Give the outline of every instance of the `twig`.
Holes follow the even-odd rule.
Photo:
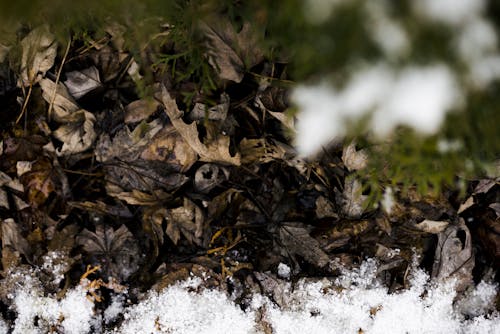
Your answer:
[[[57,89],[57,85],[58,85],[63,66],[66,60],[71,44],[71,37],[70,37],[60,66],[58,70],[55,82],[55,86],[51,99],[48,111],[48,120],[50,121],[54,102],[55,100]]]
[[[28,92],[24,102],[23,105],[22,109],[20,114],[16,120],[15,124],[17,125],[23,116],[27,108],[27,105],[29,101],[31,95],[32,89],[32,84],[30,84]]]

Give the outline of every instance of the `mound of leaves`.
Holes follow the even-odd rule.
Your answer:
[[[0,65],[1,134],[0,161],[1,278],[0,302],[8,307],[16,287],[12,272],[40,267],[44,292],[62,296],[67,289],[78,284],[82,278],[92,278],[87,288],[98,309],[105,309],[110,302],[106,295],[127,287],[132,301],[141,293],[153,288],[159,290],[192,275],[211,274],[213,286],[223,285],[228,291],[251,280],[259,282],[263,272],[277,272],[285,263],[291,270],[291,278],[339,275],[339,269],[357,267],[367,256],[379,259],[378,276],[394,291],[408,287],[407,273],[415,255],[436,280],[458,279],[457,290],[464,291],[500,263],[500,180],[488,179],[470,181],[467,199],[451,188],[435,196],[420,194],[411,187],[387,187],[382,202],[373,203],[355,172],[366,165],[368,155],[353,142],[339,143],[315,159],[301,159],[290,144],[294,118],[289,115],[287,64],[269,61],[254,43],[251,26],[245,22],[239,31],[223,20],[200,26],[205,73],[191,72],[179,46],[169,40],[169,26],[163,26],[155,37],[145,42],[141,54],[133,54],[123,47],[123,29],[111,24],[103,38],[69,40],[67,47],[58,43],[46,25],[27,32]],[[14,320],[16,314],[2,307],[3,319]]]

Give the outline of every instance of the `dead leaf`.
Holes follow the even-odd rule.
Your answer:
[[[238,153],[233,156],[229,153],[230,137],[221,135],[215,140],[206,145],[201,142],[199,138],[199,134],[195,122],[187,125],[182,119],[183,112],[179,110],[175,100],[171,98],[168,92],[164,86],[162,86],[161,98],[165,107],[165,111],[170,119],[173,125],[186,142],[190,145],[193,150],[199,154],[201,161],[210,162],[215,162],[236,165],[240,165],[240,154]]]
[[[127,279],[133,273],[138,270],[140,261],[139,249],[132,234],[125,225],[121,225],[116,231],[110,226],[106,226],[98,224],[95,232],[84,229],[76,239],[78,244],[82,246],[87,253],[98,260],[101,267],[107,275],[123,280]]]
[[[283,224],[279,229],[279,239],[284,248],[292,255],[298,255],[311,264],[321,268],[327,265],[330,260],[328,256],[321,248],[318,241],[311,237],[307,229],[299,225]]]
[[[184,198],[184,206],[168,210],[166,218],[167,222],[166,233],[173,242],[177,244],[182,234],[191,244],[202,245],[203,241],[204,227],[204,221],[205,221],[203,213],[193,202],[186,198]]]
[[[52,81],[48,79],[43,79],[40,83],[43,93],[44,99],[49,103],[53,102],[52,106],[53,114],[49,114],[49,117],[60,123],[65,123],[52,133],[54,137],[63,142],[63,147],[55,152],[60,156],[64,156],[82,152],[90,148],[93,144],[97,136],[94,129],[94,124],[96,120],[95,116],[86,110],[80,109],[69,93],[65,86],[61,82],[57,85]]]
[[[347,177],[345,180],[344,189],[341,195],[337,193],[337,199],[341,206],[342,211],[346,217],[351,218],[360,218],[365,211],[366,203],[367,196],[362,194],[363,190],[362,185],[360,181],[353,177]]]
[[[327,198],[323,196],[319,196],[316,200],[315,206],[316,208],[316,214],[319,219],[326,218],[338,218],[338,216],[332,202],[327,199]]]
[[[263,54],[257,45],[256,31],[249,22],[244,22],[241,30],[237,32],[232,24],[228,19],[219,17],[219,18],[209,23],[205,22],[201,22],[201,29],[207,38],[208,54],[210,64],[215,68],[221,79],[231,80],[238,83],[242,80],[246,70],[259,63],[263,58]]]
[[[457,278],[457,290],[462,292],[472,281],[472,271],[475,262],[473,253],[471,237],[469,230],[461,218],[459,225],[451,225],[438,235],[438,244],[435,253],[434,262],[432,272],[432,277],[438,280],[444,280],[450,278]]]
[[[415,225],[417,228],[425,232],[435,234],[442,233],[440,232],[444,231],[449,224],[449,222],[443,221],[435,221],[426,219]]]
[[[222,121],[226,120],[228,113],[230,104],[230,100],[228,94],[222,94],[220,99],[220,103],[214,106],[209,108],[204,104],[200,103],[196,103],[191,111],[187,115],[189,121],[209,120],[216,121]]]
[[[63,122],[67,122],[71,121],[71,115],[80,109],[70,94],[65,86],[61,83],[55,84],[55,82],[49,79],[43,79],[39,82],[42,89],[42,95],[45,100],[49,103],[53,103],[52,113],[48,115],[49,119],[53,119],[59,123]]]
[[[130,103],[125,107],[125,113],[124,120],[126,124],[140,122],[147,119],[151,115],[157,110],[159,104],[156,100],[152,99],[144,98],[146,99],[137,100]]]
[[[154,136],[140,155],[140,158],[147,160],[161,161],[167,165],[169,170],[183,173],[189,170],[198,159],[198,155],[179,134],[173,126],[165,126]]]
[[[368,159],[368,154],[367,156],[366,150],[356,150],[356,143],[354,140],[346,147],[344,147],[342,155],[342,160],[344,164],[349,171],[353,171],[360,170],[366,167]]]
[[[93,144],[97,136],[94,128],[94,124],[96,120],[95,116],[91,113],[84,110],[81,110],[73,114],[75,121],[64,125],[60,127],[52,133],[54,137],[63,142],[62,148],[56,150],[57,156],[64,156],[73,154],[83,152],[90,148]],[[75,118],[81,118],[77,121]]]
[[[50,194],[56,190],[56,174],[51,162],[48,158],[41,158],[33,162],[31,169],[20,177],[20,180],[23,184],[27,192],[27,199],[31,206],[36,208],[43,204],[46,201]]]
[[[88,93],[101,87],[102,85],[100,81],[99,72],[95,66],[91,66],[91,67],[77,71],[66,72],[67,81],[65,79],[64,83],[67,88],[69,92],[75,99],[79,99]]]
[[[57,54],[57,43],[54,35],[50,33],[48,25],[43,25],[32,30],[21,42],[22,52],[20,75],[23,86],[27,87],[36,83],[42,79],[47,71],[54,65],[55,58]]]
[[[1,230],[1,239],[3,248],[10,247],[10,248],[29,258],[32,252],[31,248],[28,242],[22,235],[19,229],[19,225],[11,218],[9,218],[2,221]]]
[[[229,172],[226,168],[217,166],[216,164],[207,163],[198,168],[195,174],[194,181],[194,187],[196,191],[203,193],[208,193],[217,186],[229,178]]]

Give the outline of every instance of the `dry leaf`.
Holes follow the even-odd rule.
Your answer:
[[[82,152],[90,148],[93,144],[97,136],[93,126],[96,120],[95,116],[91,113],[84,110],[81,110],[73,114],[75,122],[68,123],[60,127],[52,133],[54,137],[63,142],[62,148],[56,150],[57,156],[64,156]],[[75,121],[77,116],[80,121]]]
[[[366,167],[367,163],[368,157],[366,150],[356,150],[356,143],[354,140],[346,147],[344,147],[342,155],[342,160],[344,164],[349,171],[353,171],[360,170]]]
[[[228,113],[230,104],[230,100],[228,94],[222,94],[220,99],[221,103],[212,107],[208,108],[205,104],[200,103],[196,103],[192,110],[187,115],[189,121],[206,120],[218,121],[222,121],[226,120]]]
[[[50,33],[48,25],[43,25],[34,29],[21,41],[22,53],[20,75],[23,86],[27,87],[36,83],[42,79],[47,71],[53,66],[57,52],[57,43],[54,35]]]
[[[77,238],[77,243],[82,246],[87,253],[98,260],[104,271],[107,275],[123,280],[127,278],[136,271],[139,267],[140,258],[139,253],[139,249],[132,234],[125,225],[121,225],[116,231],[110,226],[105,226],[98,224],[95,232],[84,229]]]
[[[137,100],[130,103],[125,107],[125,111],[124,122],[128,124],[131,123],[136,123],[145,120],[152,114],[156,111],[159,104],[156,100],[152,99],[140,99],[142,100]]]
[[[365,209],[367,196],[362,194],[362,183],[353,177],[348,177],[345,179],[344,190],[340,196],[336,196],[341,206],[342,211],[346,217],[351,218],[359,218],[364,213]]]
[[[154,136],[150,142],[142,152],[140,158],[147,160],[161,161],[166,164],[170,170],[183,173],[189,170],[198,159],[198,155],[186,142],[172,126],[165,126]]]
[[[327,265],[329,261],[329,257],[321,248],[318,241],[310,236],[310,235],[306,228],[289,224],[285,224],[279,228],[279,237],[280,243],[284,246],[287,251],[293,255],[298,255],[311,264],[321,268]]]
[[[207,163],[198,168],[195,174],[194,181],[194,187],[196,191],[203,193],[208,193],[214,188],[229,178],[229,172],[226,168],[218,166],[214,164]]]
[[[435,234],[442,233],[440,232],[444,231],[449,224],[449,222],[443,221],[435,221],[426,219],[415,225],[417,228],[425,232]]]
[[[450,278],[457,278],[457,290],[464,290],[472,281],[472,271],[475,262],[473,253],[471,237],[469,230],[461,218],[459,226],[451,225],[438,235],[438,243],[435,254],[432,272],[432,277],[438,280],[442,280]]]
[[[172,123],[172,124],[183,138],[200,157],[200,160],[207,162],[215,162],[236,165],[240,165],[240,154],[238,153],[232,157],[229,151],[230,139],[228,136],[220,136],[215,140],[206,145],[201,142],[199,138],[199,134],[195,123],[187,124],[182,120],[183,112],[179,110],[175,100],[171,98],[168,92],[164,86],[162,86],[161,98],[165,108],[165,110]]]
[[[49,119],[53,119],[58,122],[62,122],[71,121],[71,115],[80,109],[76,103],[73,98],[69,93],[66,87],[61,83],[56,84],[52,80],[48,79],[43,79],[39,82],[42,89],[42,95],[45,100],[49,103],[53,103],[52,113],[48,115]]]
[[[19,225],[11,218],[9,218],[2,221],[1,229],[2,235],[1,233],[2,248],[10,247],[13,251],[14,250],[20,253],[18,254],[24,255],[28,257],[31,255],[31,248],[28,242],[22,235],[19,229]]]
[[[69,92],[75,99],[79,99],[88,93],[102,86],[99,75],[99,70],[94,66],[78,71],[72,71],[66,73],[67,80],[64,81],[64,83],[67,88]]]
[[[27,192],[27,198],[29,203],[36,208],[43,204],[46,201],[50,194],[56,190],[56,174],[50,160],[46,158],[41,158],[32,163],[31,170],[23,174],[20,178]]]
[[[204,221],[205,221],[203,213],[193,202],[186,198],[184,198],[184,205],[181,207],[169,210],[167,214],[167,224],[166,233],[176,245],[180,239],[181,233],[191,244],[202,245],[203,241],[204,227]]]
[[[259,63],[263,58],[263,53],[257,46],[257,41],[255,31],[249,22],[244,22],[241,30],[237,33],[232,23],[227,19],[223,18],[219,18],[209,23],[201,22],[201,29],[207,38],[209,62],[215,69],[218,73],[221,79],[231,80],[238,83],[242,80],[246,70]]]

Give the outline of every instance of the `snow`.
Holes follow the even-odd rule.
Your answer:
[[[411,2],[415,8],[416,12],[430,19],[453,25],[461,25],[466,21],[480,15],[484,9],[486,4],[484,0],[419,0]]]
[[[408,289],[392,294],[376,279],[377,261],[369,258],[358,269],[344,270],[338,279],[300,280],[292,289],[290,280],[275,280],[283,287],[272,291],[281,291],[282,296],[275,296],[274,300],[282,300],[279,306],[267,296],[256,293],[252,295],[250,304],[244,312],[224,291],[203,288],[203,278],[192,278],[169,287],[160,292],[149,292],[136,305],[131,305],[124,294],[113,295],[111,304],[102,316],[94,313],[93,304],[86,296],[86,289],[81,285],[68,291],[63,299],[59,300],[53,296],[45,296],[34,286],[21,284],[12,299],[12,309],[18,315],[11,333],[43,333],[54,327],[67,333],[105,333],[100,324],[110,325],[120,314],[124,320],[120,325],[107,333],[262,333],[262,320],[273,329],[273,333],[357,333],[361,330],[366,333],[497,333],[500,328],[500,314],[490,312],[494,309],[494,300],[498,290],[498,285],[482,281],[454,304],[456,296],[453,280],[437,284],[429,280],[429,275],[422,270],[413,268],[410,274]],[[0,318],[0,333],[8,333],[7,324]],[[25,282],[32,282],[34,278],[27,276]]]
[[[295,144],[300,154],[304,156],[313,155],[330,142],[346,135],[350,124],[370,115],[369,127],[378,138],[388,136],[397,125],[407,125],[424,134],[432,134],[438,131],[444,119],[446,112],[461,105],[461,92],[453,73],[447,66],[440,64],[425,67],[409,66],[399,71],[383,63],[365,67],[355,73],[343,89],[336,89],[325,83],[314,85],[300,85],[292,92],[292,99],[298,107],[299,111]]]

